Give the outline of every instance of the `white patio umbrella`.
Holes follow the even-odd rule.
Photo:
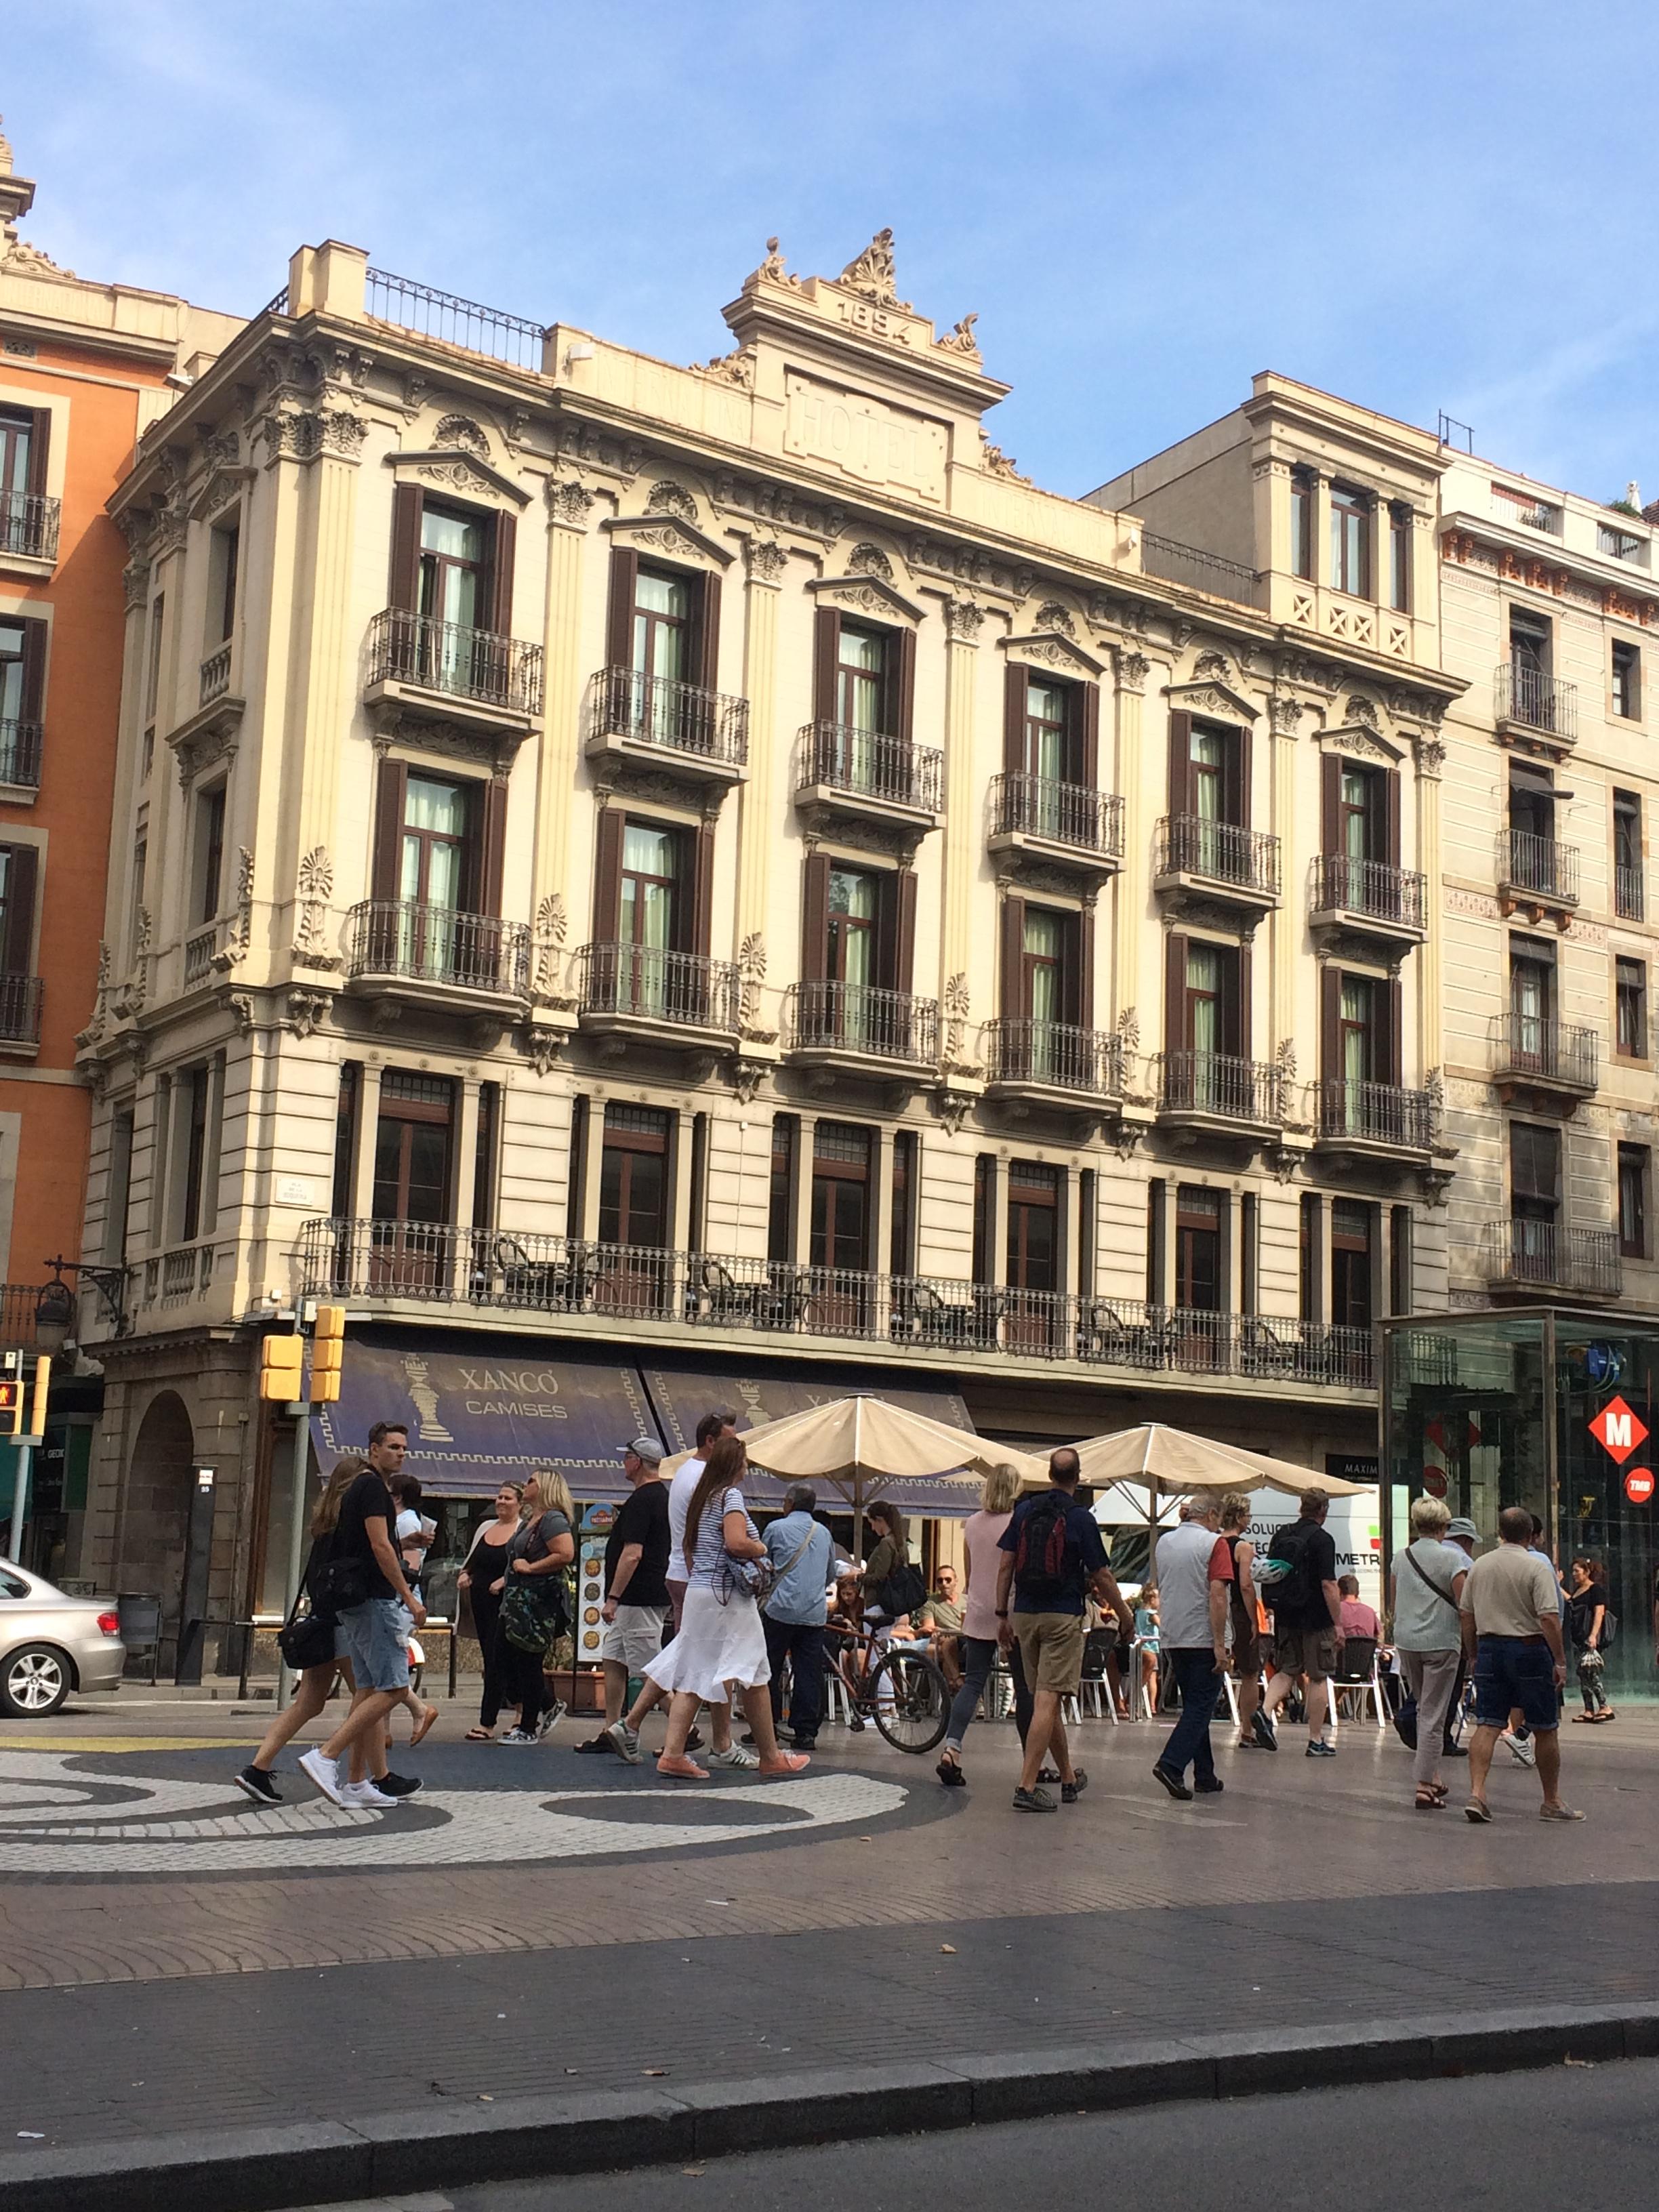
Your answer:
[[[1127,1482],[1115,1482],[1097,1496],[1092,1510],[1097,1523],[1105,1528],[1132,1528],[1146,1529],[1152,1517],[1151,1493],[1146,1486]],[[1161,1499],[1157,1513],[1160,1527],[1166,1529],[1177,1525],[1178,1507],[1173,1497]]]

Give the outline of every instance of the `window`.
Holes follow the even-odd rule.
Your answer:
[[[479,626],[488,604],[489,524],[484,517],[424,501],[421,512],[417,611],[436,622],[470,629]]]
[[[1611,696],[1613,714],[1624,719],[1641,718],[1640,652],[1638,646],[1625,641],[1614,641],[1611,649]]]
[[[209,580],[208,643],[210,647],[230,639],[234,625],[240,546],[240,524],[235,520],[215,526],[210,534]]]
[[[412,773],[405,780],[398,896],[402,900],[453,911],[461,905],[470,824],[467,786]]]
[[[0,846],[0,975],[21,981],[33,975],[33,936],[39,856],[35,848],[29,845]],[[17,1009],[27,994],[9,988],[4,995],[0,1034],[15,1037],[23,1033],[16,1024]]]
[[[1511,840],[1510,866],[1517,872],[1514,879],[1526,888],[1551,889],[1554,880],[1553,848],[1556,824],[1556,793],[1545,771],[1518,764],[1511,766],[1509,811]]]
[[[197,795],[194,854],[193,920],[199,925],[216,920],[221,901],[227,790],[222,782]]]
[[[1168,1184],[1164,1179],[1156,1176],[1148,1182],[1146,1300],[1150,1306],[1161,1307],[1166,1303],[1166,1271],[1165,1232],[1168,1216]]]
[[[1614,911],[1620,918],[1640,921],[1644,916],[1644,878],[1641,800],[1638,794],[1615,790],[1613,795],[1614,884]]]
[[[50,556],[54,549],[55,533],[49,528],[45,508],[37,503],[46,489],[46,463],[51,416],[46,410],[0,409],[0,551],[31,556]]]
[[[1647,541],[1641,535],[1603,524],[1598,524],[1597,549],[1602,555],[1626,562],[1640,562]]]
[[[605,1244],[661,1249],[668,1242],[668,1182],[669,1118],[666,1113],[641,1107],[611,1103],[605,1106],[600,1175],[599,1237]]]
[[[1516,1221],[1553,1225],[1559,1212],[1560,1138],[1559,1130],[1544,1126],[1517,1122],[1510,1127],[1511,1215]]]
[[[814,1133],[810,1224],[810,1258],[814,1267],[862,1273],[869,1267],[871,1213],[871,1131],[860,1126],[819,1121]]]
[[[1338,1198],[1332,1202],[1331,1234],[1332,1322],[1338,1327],[1369,1330],[1373,1320],[1372,1248],[1375,1207],[1364,1202]]]
[[[472,1200],[472,1219],[475,1229],[486,1231],[495,1224],[496,1164],[500,1122],[501,1085],[485,1081],[478,1086]]]
[[[131,868],[131,895],[128,938],[130,956],[137,958],[145,902],[147,869],[147,831],[142,823],[134,845]]]
[[[1176,1306],[1194,1312],[1218,1312],[1224,1309],[1223,1268],[1222,1197],[1218,1191],[1180,1185],[1176,1191]]]
[[[825,973],[828,981],[860,989],[876,984],[878,975],[879,886],[877,877],[869,872],[831,865],[829,879],[829,909]]]
[[[1378,1079],[1380,988],[1371,978],[1346,974],[1340,977],[1339,1001],[1338,1064],[1336,1071],[1352,1105],[1358,1106],[1358,1089]]]
[[[1091,1298],[1095,1289],[1097,1211],[1097,1176],[1094,1169],[1084,1169],[1079,1171],[1078,1215],[1079,1232],[1075,1283],[1079,1297]]]
[[[1411,566],[1413,519],[1410,508],[1395,503],[1389,510],[1389,605],[1397,611],[1411,611]]]
[[[1643,960],[1621,957],[1615,959],[1616,1050],[1623,1056],[1645,1060],[1648,1050],[1648,1032],[1646,1003],[1646,965]]]
[[[887,712],[890,640],[886,633],[863,629],[843,623],[839,628],[834,720],[844,729],[864,734],[890,733]]]
[[[623,840],[619,940],[625,945],[665,951],[678,945],[679,932],[679,906],[682,889],[681,842],[678,830],[631,820],[625,823]]]
[[[1370,549],[1372,502],[1365,493],[1334,484],[1330,495],[1330,517],[1331,586],[1340,592],[1364,599],[1371,596]]]
[[[1623,1257],[1646,1260],[1649,1256],[1647,1233],[1648,1188],[1651,1159],[1649,1147],[1620,1142],[1617,1149],[1617,1224],[1620,1253]]]
[[[42,709],[48,625],[42,620],[0,617],[0,784],[28,787],[39,786]]]
[[[1083,781],[1083,775],[1073,702],[1077,695],[1073,687],[1042,681],[1028,675],[1025,689],[1024,773],[1048,783]]]
[[[206,1160],[210,1097],[210,1072],[205,1066],[191,1070],[185,1079],[185,1149],[179,1232],[183,1241],[189,1242],[197,1238],[203,1226],[204,1176]]]
[[[1298,1313],[1304,1322],[1317,1322],[1321,1317],[1321,1258],[1322,1200],[1316,1193],[1304,1192],[1300,1200],[1298,1249]]]
[[[145,688],[145,721],[152,729],[157,717],[161,672],[165,623],[165,594],[158,594],[151,605],[147,647]]]
[[[1184,1047],[1197,1054],[1210,1055],[1221,1050],[1223,1032],[1222,988],[1224,954],[1221,947],[1204,942],[1189,942],[1186,953]]]
[[[1195,722],[1182,712],[1170,716],[1170,810],[1173,821],[1165,866],[1237,881],[1252,882],[1255,866],[1249,840],[1237,835],[1249,821],[1249,755],[1247,733],[1234,726]]]
[[[449,1079],[399,1069],[388,1069],[382,1074],[374,1163],[373,1210],[376,1223],[439,1224],[449,1219],[453,1085]]]
[[[988,1285],[994,1279],[994,1194],[997,1163],[994,1156],[976,1155],[975,1165],[972,1263],[973,1279],[976,1284]]]
[[[688,648],[692,615],[690,586],[684,577],[641,568],[635,575],[631,665],[635,674],[670,684],[687,680],[690,657]]]
[[[1248,1044],[1247,956],[1239,946],[1193,939],[1174,932],[1166,941],[1166,981],[1164,1097],[1168,1106],[1224,1113],[1250,1113],[1255,1109],[1251,1072],[1238,1060]]]
[[[1006,1282],[1008,1289],[1007,1341],[1010,1349],[1039,1350],[1050,1346],[1061,1326],[1061,1309],[1052,1301],[1052,1294],[1060,1289],[1059,1170],[1039,1164],[1016,1160],[1009,1164]]]
[[[1553,960],[1530,940],[1512,940],[1510,963],[1510,1000],[1513,1054],[1517,1067],[1548,1073],[1553,1066],[1555,1059],[1553,1029],[1555,979]]]
[[[1388,858],[1387,787],[1381,772],[1354,766],[1343,758],[1338,769],[1337,854],[1351,862],[1382,861]]]
[[[1313,546],[1315,480],[1312,471],[1298,467],[1291,471],[1290,514],[1290,556],[1291,573],[1297,577],[1311,580],[1313,571]]]
[[[773,1264],[787,1263],[792,1258],[792,1223],[794,1159],[799,1125],[793,1115],[777,1115],[773,1120],[769,1170],[768,1227],[768,1258]]]
[[[1534,720],[1543,702],[1553,668],[1553,630],[1550,619],[1519,607],[1511,607],[1508,619],[1513,708],[1522,720]]]
[[[111,1264],[121,1264],[127,1256],[135,1115],[131,1109],[117,1112],[112,1119],[101,1257]]]
[[[21,497],[33,489],[39,471],[34,464],[38,421],[33,410],[0,410],[0,494]],[[8,542],[6,550],[21,550]]]

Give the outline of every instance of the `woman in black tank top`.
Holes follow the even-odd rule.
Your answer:
[[[1243,1492],[1229,1492],[1222,1501],[1219,1528],[1233,1561],[1234,1577],[1230,1590],[1231,1665],[1237,1684],[1240,1727],[1239,1748],[1257,1748],[1272,1747],[1271,1733],[1256,1723],[1261,1701],[1261,1660],[1255,1587],[1250,1571],[1256,1548],[1243,1534],[1252,1512],[1249,1498]]]

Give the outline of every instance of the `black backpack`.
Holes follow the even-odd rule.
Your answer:
[[[1079,1548],[1071,1535],[1067,1518],[1073,1500],[1055,1494],[1037,1497],[1027,1508],[1022,1517],[1015,1556],[1013,1583],[1015,1593],[1037,1610],[1047,1609],[1075,1582]]]
[[[1276,1580],[1261,1585],[1261,1600],[1276,1616],[1282,1611],[1288,1625],[1310,1613],[1322,1593],[1313,1585],[1309,1562],[1309,1533],[1315,1524],[1297,1521],[1276,1531],[1269,1548],[1268,1557],[1288,1563],[1289,1571]]]

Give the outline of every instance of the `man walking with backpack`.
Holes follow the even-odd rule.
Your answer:
[[[1335,1544],[1323,1526],[1329,1503],[1324,1490],[1312,1486],[1302,1493],[1298,1521],[1276,1531],[1267,1557],[1285,1564],[1285,1571],[1274,1581],[1256,1571],[1262,1595],[1274,1618],[1273,1672],[1264,1698],[1262,1711],[1274,1719],[1300,1676],[1304,1678],[1309,1739],[1306,1757],[1334,1758],[1336,1749],[1322,1739],[1328,1704],[1328,1679],[1336,1668],[1341,1600],[1337,1580]]]
[[[1023,1771],[1012,1800],[1015,1809],[1043,1813],[1055,1808],[1054,1799],[1037,1782],[1046,1756],[1052,1754],[1061,1781],[1061,1802],[1074,1804],[1087,1782],[1086,1774],[1073,1766],[1062,1715],[1062,1699],[1079,1692],[1085,1645],[1085,1592],[1114,1608],[1126,1633],[1132,1629],[1132,1616],[1109,1571],[1103,1540],[1092,1512],[1076,1499],[1080,1465],[1075,1450],[1060,1448],[1049,1459],[1050,1489],[1019,1503],[1001,1537],[996,1605],[1000,1642],[1006,1651],[1017,1641],[1025,1676],[1033,1693],[1033,1717],[1026,1735]]]

